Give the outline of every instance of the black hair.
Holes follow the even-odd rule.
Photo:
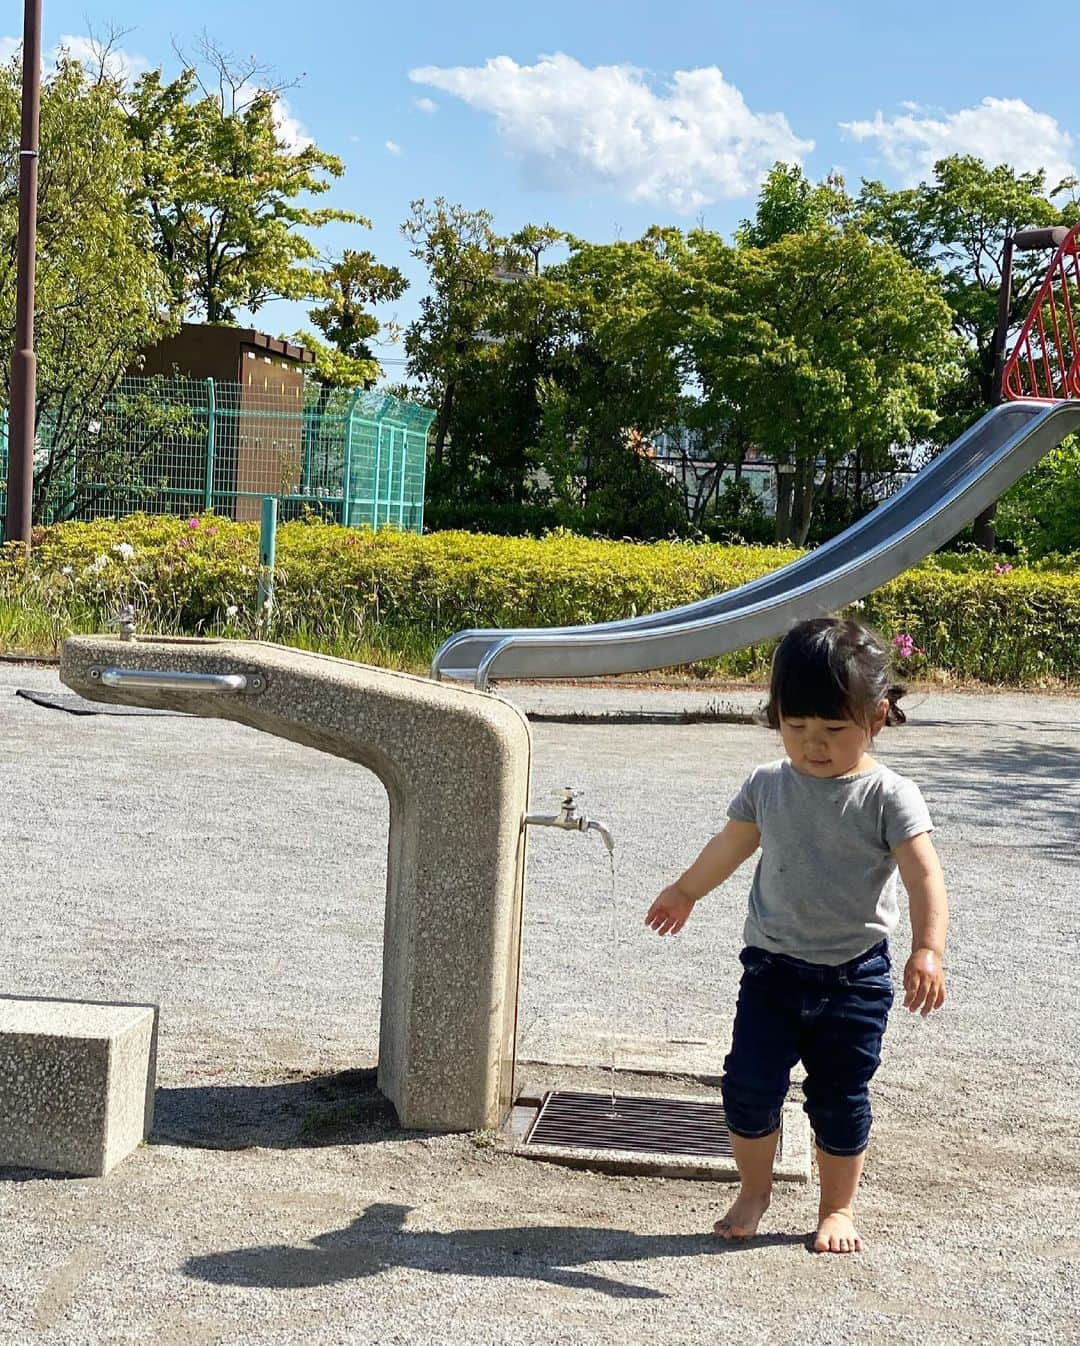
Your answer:
[[[889,649],[878,635],[855,621],[826,617],[800,622],[782,639],[773,656],[769,698],[764,713],[769,726],[778,730],[781,718],[805,716],[826,719],[848,719],[869,727],[881,701],[888,701],[887,725],[903,724],[907,718],[897,703],[907,689],[893,682]]]

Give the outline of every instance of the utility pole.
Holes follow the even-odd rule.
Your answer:
[[[36,399],[36,356],[34,350],[35,267],[41,65],[42,0],[25,0],[22,57],[22,110],[19,167],[16,328],[12,364],[9,427],[9,458],[7,488],[6,541],[22,541],[29,550],[31,531]]]

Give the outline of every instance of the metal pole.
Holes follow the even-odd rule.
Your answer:
[[[23,542],[29,550],[31,536],[36,398],[36,359],[34,348],[35,265],[41,73],[42,0],[25,0],[22,60],[22,115],[19,166],[19,200],[15,344],[12,362],[6,526],[6,540]]]
[[[267,624],[272,613],[274,581],[274,572],[276,561],[277,498],[273,496],[263,496],[261,504],[260,542],[257,600],[257,619],[260,624]]]
[[[1013,235],[1008,235],[1005,240],[1003,254],[997,320],[993,341],[992,383],[990,405],[998,405],[1003,399],[1002,383],[1010,322],[1014,243]]]
[[[372,510],[372,530],[378,530],[378,514],[380,493],[383,440],[383,423],[381,417],[377,424],[376,447]]]
[[[204,485],[204,509],[209,512],[213,507],[213,490],[216,450],[216,391],[214,379],[210,377],[205,380],[207,399],[207,446],[206,471]]]
[[[409,445],[409,431],[403,428],[402,433],[398,511],[398,524],[399,528],[403,527],[404,516],[406,473]]]
[[[351,395],[346,414],[342,491],[343,495],[342,512],[342,525],[346,527],[350,526],[351,518],[352,469],[354,411],[359,395],[359,390],[354,390]]]

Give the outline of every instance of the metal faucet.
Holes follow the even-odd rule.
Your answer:
[[[136,639],[137,630],[136,623],[136,612],[133,604],[124,604],[108,624],[119,627],[119,637],[121,641],[130,642]]]
[[[592,820],[578,813],[576,807],[577,794],[571,787],[566,787],[563,792],[559,813],[552,815],[526,814],[524,821],[528,825],[553,827],[584,832],[596,831],[607,849],[609,855],[613,855],[614,847],[613,837],[605,824],[597,820]]]

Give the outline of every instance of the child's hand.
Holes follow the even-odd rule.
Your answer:
[[[675,934],[680,931],[693,911],[696,901],[684,893],[675,883],[665,888],[652,904],[645,918],[645,924],[655,930],[658,935]]]
[[[920,1010],[924,1018],[942,1005],[946,999],[945,978],[940,956],[936,951],[928,948],[921,948],[913,951],[906,964],[903,978],[905,994],[903,1006],[913,1013]]]

